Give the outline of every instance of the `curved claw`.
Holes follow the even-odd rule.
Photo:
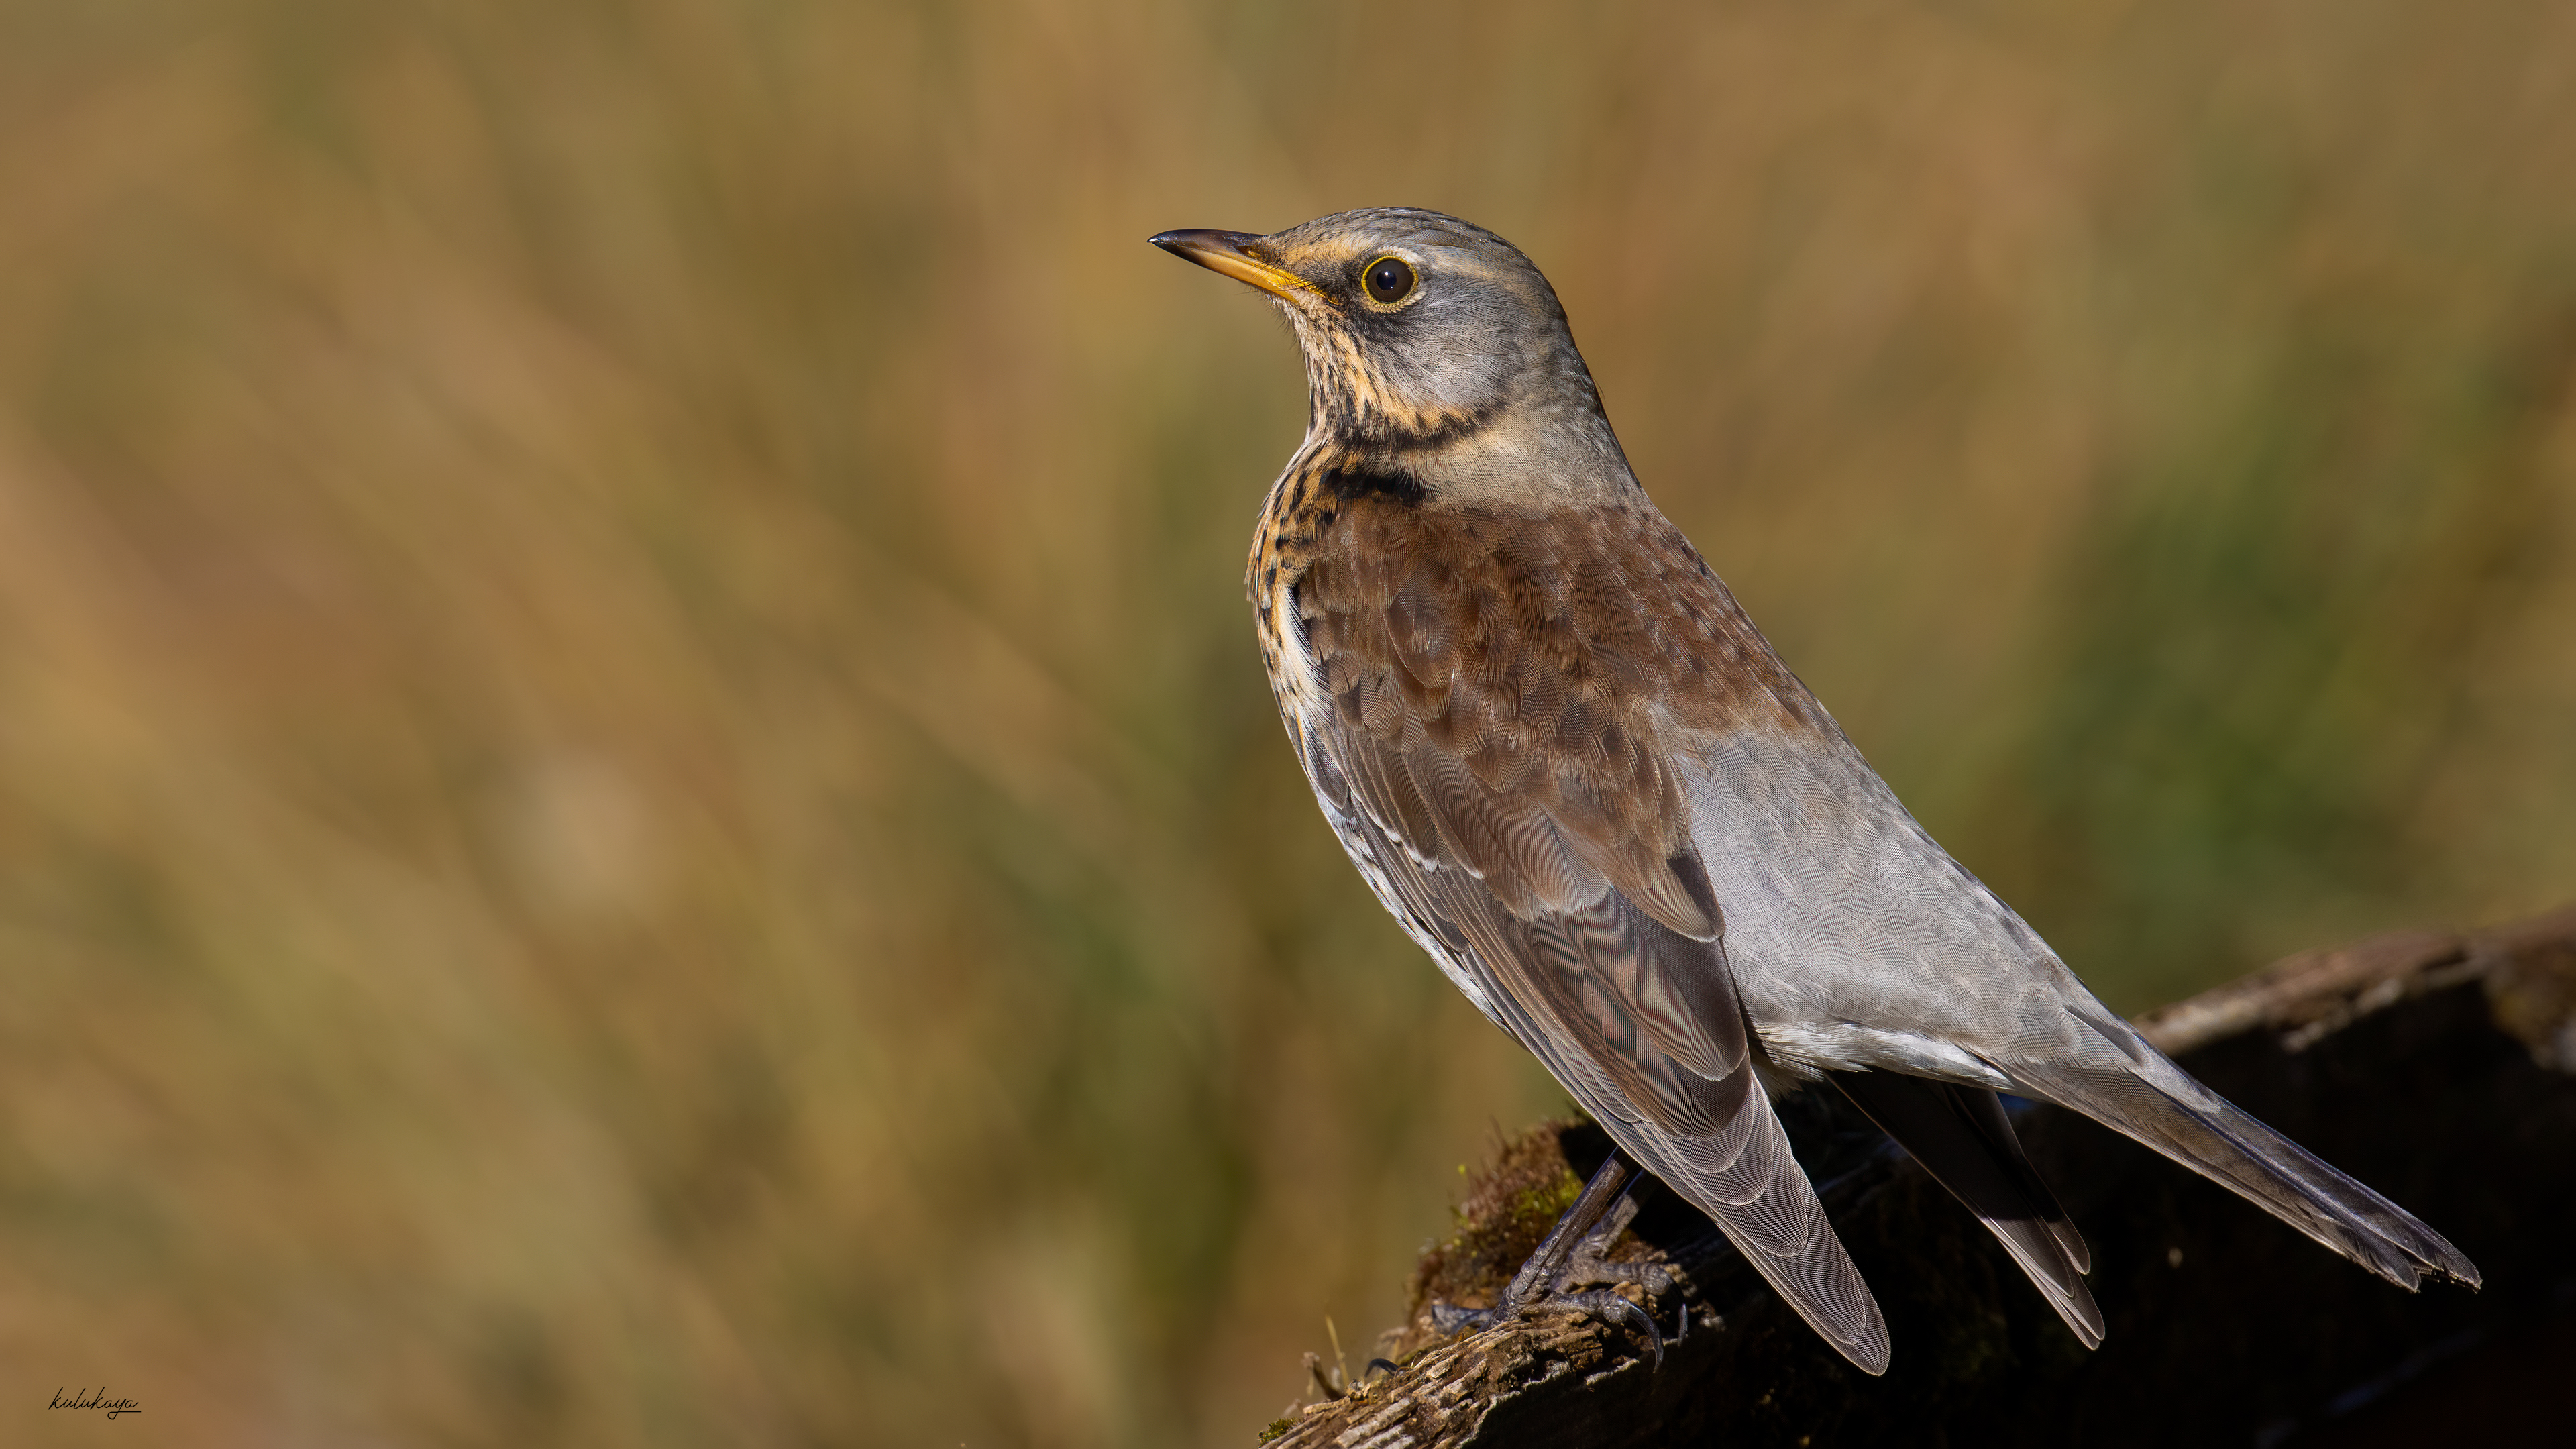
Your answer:
[[[1664,1341],[1651,1316],[1636,1304],[1614,1292],[1601,1291],[1566,1295],[1558,1301],[1569,1307],[1578,1307],[1594,1313],[1607,1321],[1624,1325],[1642,1334],[1650,1345],[1654,1370],[1661,1370],[1664,1354]]]
[[[1659,1370],[1663,1360],[1665,1341],[1651,1315],[1629,1299],[1607,1290],[1584,1293],[1563,1293],[1528,1306],[1533,1311],[1560,1309],[1585,1311],[1641,1334],[1649,1343],[1654,1367]],[[1445,1337],[1487,1329],[1505,1317],[1498,1309],[1466,1309],[1436,1302],[1429,1307],[1435,1330]],[[1674,1342],[1687,1336],[1689,1310],[1686,1304],[1681,1311],[1681,1325]],[[1383,1360],[1372,1360],[1372,1367],[1384,1364],[1391,1373],[1396,1367]]]

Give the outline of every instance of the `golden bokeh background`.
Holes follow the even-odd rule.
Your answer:
[[[0,1441],[124,1445],[1244,1445],[1300,1386],[1297,1353],[1382,1327],[1463,1160],[1562,1099],[1384,920],[1316,817],[1270,709],[1239,588],[1252,511],[1304,421],[1294,349],[1257,297],[1143,245],[1166,227],[1270,230],[1355,204],[1451,209],[1519,241],[1559,285],[1640,474],[1918,813],[2123,1009],[2137,1010],[2291,950],[2398,924],[2482,922],[2559,903],[2576,877],[2576,10],[2539,0],[2459,7],[2352,0],[1359,5],[623,0],[101,0],[0,6]],[[145,1408],[120,1422],[43,1408],[56,1388],[103,1384]]]

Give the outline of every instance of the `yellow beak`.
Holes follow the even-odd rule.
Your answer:
[[[1295,274],[1258,259],[1247,249],[1262,240],[1259,236],[1211,230],[1177,230],[1149,237],[1150,244],[1287,300],[1295,300],[1297,292],[1321,296],[1313,285]]]

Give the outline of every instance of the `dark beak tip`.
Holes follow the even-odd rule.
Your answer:
[[[1256,235],[1208,229],[1178,229],[1157,234],[1147,239],[1149,244],[1174,254],[1188,256],[1192,251],[1223,250],[1242,253],[1246,244],[1260,240]]]

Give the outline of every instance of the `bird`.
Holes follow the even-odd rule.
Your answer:
[[[1571,1293],[1568,1262],[1642,1167],[1703,1212],[1826,1343],[1873,1376],[1890,1362],[1887,1324],[1790,1148],[1773,1097],[1821,1084],[1844,1095],[1979,1218],[2088,1349],[2105,1337],[2084,1240],[2017,1140],[2005,1095],[2071,1108],[2237,1193],[2307,1236],[2410,1292],[2425,1280],[2480,1284],[2478,1269],[2436,1231],[2201,1085],[2104,1006],[2036,932],[1921,827],[1635,478],[1552,286],[1520,250],[1493,233],[1437,211],[1387,206],[1335,213],[1268,235],[1180,229],[1150,244],[1258,289],[1288,320],[1308,375],[1309,427],[1261,506],[1245,579],[1273,697],[1323,815],[1376,897],[1475,1007],[1537,1057],[1618,1148],[1495,1305],[1504,1316],[1567,1301],[1616,1314],[1617,1295]]]

